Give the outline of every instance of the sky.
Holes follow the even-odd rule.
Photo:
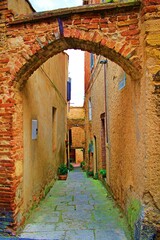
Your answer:
[[[83,106],[84,96],[84,52],[83,52],[79,50],[72,50],[72,49],[66,51],[69,56],[69,77],[71,77],[71,89],[72,87],[71,96],[71,106]],[[82,5],[82,0],[30,0],[30,2],[35,10],[38,12],[43,11],[52,10],[60,8],[71,7],[78,6]]]

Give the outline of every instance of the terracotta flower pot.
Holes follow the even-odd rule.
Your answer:
[[[68,175],[67,174],[65,175],[59,175],[59,180],[66,180]]]

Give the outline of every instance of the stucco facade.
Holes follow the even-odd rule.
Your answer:
[[[85,81],[87,78],[87,81],[85,85],[86,86],[85,99],[85,103],[84,103],[86,115],[85,120],[86,143],[85,159],[87,164],[86,169],[90,168],[90,170],[94,170],[94,173],[98,172],[99,170],[103,168],[102,163],[102,136],[103,132],[102,125],[102,120],[101,116],[105,113],[105,105],[104,82],[104,71],[103,67],[104,66],[99,63],[102,58],[98,56],[92,55],[89,58],[90,54],[86,52],[85,55],[86,57],[85,62],[86,60],[85,73]],[[93,161],[90,161],[90,157],[89,147],[92,142],[94,146],[94,150],[95,154],[92,156],[94,157]],[[93,59],[93,65],[90,64],[90,61],[92,57]],[[106,134],[105,131],[104,129],[104,134]]]
[[[25,211],[26,211],[33,201],[38,201],[44,194],[44,190],[57,176],[57,168],[65,159],[65,150],[66,124],[66,83],[68,74],[67,70],[68,62],[68,57],[65,53],[61,53],[48,61],[39,68],[28,80],[22,91],[23,97],[23,115],[24,149],[23,182],[24,196],[23,195]],[[32,139],[32,121],[37,119],[38,125],[38,133],[36,139]]]

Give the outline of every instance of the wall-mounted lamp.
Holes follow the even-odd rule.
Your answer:
[[[103,59],[102,61],[101,59],[99,63],[102,64],[107,64],[108,62],[108,60],[107,59]]]

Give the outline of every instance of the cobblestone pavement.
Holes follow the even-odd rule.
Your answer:
[[[100,181],[91,178],[87,178],[86,173],[79,170],[70,171],[67,181],[57,181],[46,197],[34,211],[18,239],[23,239],[68,240],[129,240],[131,239],[126,222],[121,212],[116,206],[114,202]]]

